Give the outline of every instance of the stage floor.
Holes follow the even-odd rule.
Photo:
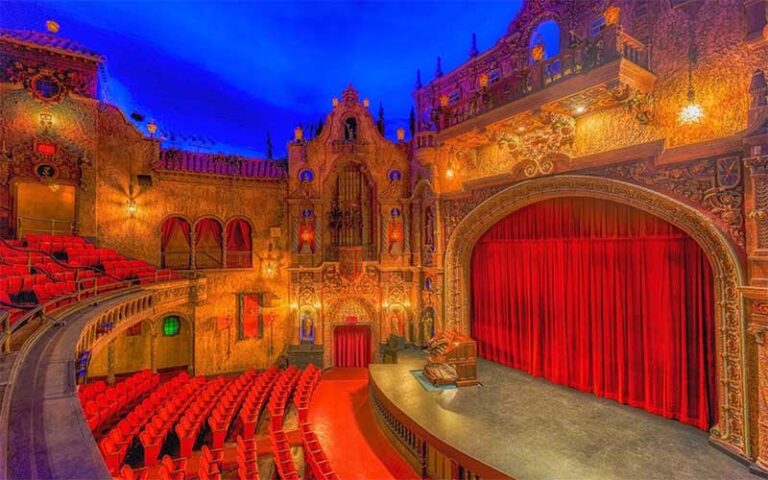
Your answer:
[[[390,401],[424,429],[465,454],[519,480],[556,479],[700,479],[756,479],[745,466],[709,444],[707,433],[686,425],[539,379],[492,362],[480,360],[478,366],[480,386],[451,390],[428,392],[409,371],[424,366],[419,355],[401,355],[397,365],[371,364],[370,369],[371,380]]]

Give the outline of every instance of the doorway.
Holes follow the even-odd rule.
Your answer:
[[[334,341],[334,367],[367,367],[371,360],[371,331],[369,326],[361,325],[342,325],[335,328],[333,333]]]

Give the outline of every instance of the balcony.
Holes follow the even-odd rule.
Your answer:
[[[598,37],[582,42],[576,47],[567,49],[559,55],[532,64],[523,69],[490,82],[486,79],[485,84],[469,92],[463,91],[458,99],[449,97],[438,84],[434,87],[440,92],[440,104],[429,112],[430,124],[420,126],[422,140],[417,142],[417,146],[433,146],[473,130],[481,130],[487,126],[523,113],[538,110],[574,116],[584,112],[616,107],[633,95],[651,92],[657,76],[648,71],[647,51],[642,43],[614,27],[605,30]]]

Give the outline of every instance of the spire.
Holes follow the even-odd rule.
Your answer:
[[[438,56],[437,58],[435,74],[435,78],[439,78],[443,76],[443,74],[441,62],[441,57]]]
[[[471,47],[469,53],[470,58],[473,58],[477,56],[479,52],[478,53],[477,45],[477,41],[476,33],[473,33],[472,36]]]
[[[384,111],[382,102],[380,100],[380,103],[378,113],[378,119],[376,123],[379,131],[383,136],[385,134],[385,130]]]
[[[420,69],[417,69],[416,76],[416,81],[415,88],[417,89],[421,89],[423,85],[422,86],[421,74]]]

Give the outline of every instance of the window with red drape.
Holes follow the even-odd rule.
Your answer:
[[[227,257],[226,264],[227,268],[251,268],[252,264],[252,237],[251,226],[246,220],[238,218],[228,222],[226,229]]]
[[[204,218],[197,221],[195,225],[195,262],[197,268],[222,268],[223,264],[223,251],[222,228],[220,223],[216,220],[212,218]]]
[[[371,360],[371,334],[369,326],[351,325],[338,326],[334,330],[334,366],[339,367],[367,367]]]
[[[161,263],[164,268],[187,269],[191,267],[191,228],[189,222],[183,218],[179,217],[170,217],[164,221],[161,227]]]
[[[485,233],[476,246],[472,257],[472,335],[477,341],[480,356],[555,382],[705,429],[716,421],[717,405],[713,277],[709,262],[699,245],[685,233],[657,217],[617,203],[587,198],[561,198],[531,205],[507,216]]]

